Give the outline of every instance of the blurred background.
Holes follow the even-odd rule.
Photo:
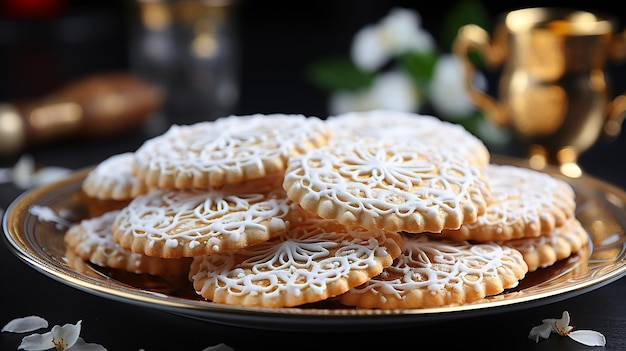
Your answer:
[[[459,1],[442,0],[435,2],[391,0],[343,0],[302,2],[282,0],[232,0],[196,1],[203,6],[172,10],[172,4],[166,1],[132,0],[0,0],[0,101],[34,100],[41,99],[63,85],[89,75],[109,71],[133,72],[166,89],[168,98],[149,125],[140,130],[123,131],[109,135],[106,143],[96,139],[69,137],[49,144],[30,147],[28,152],[51,163],[74,168],[85,165],[74,164],[63,155],[77,148],[93,154],[92,165],[115,153],[135,149],[147,138],[163,131],[171,123],[185,123],[232,114],[277,113],[293,113],[324,117],[329,114],[328,103],[329,93],[311,83],[306,71],[313,63],[330,56],[348,56],[354,35],[364,26],[377,22],[395,7],[413,9],[420,14],[423,28],[431,33],[443,51],[449,51],[443,20],[447,10]],[[505,1],[485,0],[480,2],[494,23],[497,16],[514,9],[537,6],[557,6],[596,11],[616,16],[619,30],[623,30],[626,16],[616,2],[562,1]],[[608,142],[600,141],[580,157],[583,168],[594,169],[612,160],[613,174],[605,177],[622,177],[626,172],[621,165],[626,157],[621,155],[625,137]],[[626,90],[626,69],[619,63],[606,65],[613,95]],[[194,55],[176,46],[199,38],[198,31],[211,36],[193,43]],[[0,156],[0,166],[13,164],[20,154]],[[495,150],[516,155],[520,152],[513,147]],[[191,21],[196,21],[193,28],[186,28]],[[198,25],[198,18],[207,20]]]

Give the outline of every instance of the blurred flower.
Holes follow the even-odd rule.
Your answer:
[[[417,11],[403,8],[392,8],[389,13],[376,23],[365,26],[355,34],[350,50],[350,59],[330,59],[317,61],[310,67],[309,76],[313,84],[329,93],[328,111],[331,116],[354,111],[365,111],[377,109],[389,109],[411,112],[433,114],[442,119],[460,124],[488,144],[506,144],[510,138],[506,130],[491,124],[477,108],[470,98],[464,83],[464,73],[461,61],[449,53],[440,53],[432,35],[422,27],[421,17]],[[455,29],[447,32],[454,32],[463,24],[474,22],[473,18],[482,16],[481,5],[471,0],[459,0],[463,3],[457,7],[441,22]],[[477,69],[473,78],[475,88],[487,90],[487,79]],[[465,15],[471,17],[460,20]]]
[[[421,28],[421,19],[418,13],[410,10],[399,8],[394,8],[379,23],[366,26],[356,33],[351,48],[351,57],[354,63],[361,69],[368,71],[374,71],[380,68],[391,59],[396,56],[410,50],[422,53],[435,52],[435,42],[430,33]]]
[[[435,67],[432,79],[428,87],[428,95],[433,106],[438,112],[447,117],[455,120],[463,118],[474,111],[475,107],[468,94],[464,84],[464,76],[462,64],[459,59],[450,54],[446,54],[439,57]],[[486,89],[487,83],[485,78],[481,73],[474,76],[475,83],[474,86],[478,89],[482,90]]]
[[[69,174],[72,170],[65,168],[52,166],[44,167],[37,169],[33,157],[28,154],[23,154],[12,168],[0,168],[0,184],[7,183],[11,183],[18,188],[23,189],[44,185],[57,180]]]
[[[354,92],[339,91],[330,96],[329,108],[332,114],[341,114],[353,111],[363,111],[377,109],[390,109],[404,111],[413,111],[417,110],[423,101],[422,92],[414,86],[409,76],[401,71],[391,71],[382,73],[376,77],[370,89]]]

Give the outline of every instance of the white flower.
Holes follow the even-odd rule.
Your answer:
[[[331,95],[329,105],[329,110],[332,115],[336,115],[354,111],[367,111],[377,109],[384,109],[404,111],[409,112],[418,110],[422,102],[422,95],[407,75],[400,71],[389,71],[378,75],[369,89],[354,93],[346,92],[338,92]]]
[[[464,83],[464,75],[461,61],[457,57],[447,54],[439,57],[435,67],[432,79],[429,84],[428,89],[429,97],[434,109],[449,118],[458,119],[469,115],[475,110],[475,106],[470,98]],[[481,90],[486,89],[486,79],[482,74],[477,72],[474,78],[474,86]]]
[[[79,337],[81,329],[81,320],[74,324],[66,324],[62,326],[55,325],[50,332],[39,334],[34,334],[24,337],[18,348],[26,351],[45,350],[53,349],[57,351],[107,351],[104,347],[97,344],[85,343],[83,339]]]
[[[390,48],[395,51],[395,54],[400,54],[410,50],[420,53],[426,53],[433,52],[436,46],[435,41],[431,34],[421,27],[421,19],[418,12],[401,8],[393,8],[385,18],[383,18],[380,25],[389,35],[393,37],[393,44]]]
[[[357,32],[353,40],[351,51],[351,57],[353,62],[360,68],[367,71],[375,71],[384,65],[388,60],[397,55],[409,50],[413,50],[420,53],[431,52],[435,49],[435,41],[431,34],[421,27],[421,20],[417,12],[400,8],[394,8],[379,23],[366,26]]]
[[[551,333],[556,333],[562,336],[568,336],[573,340],[588,346],[605,346],[606,342],[604,335],[598,332],[590,330],[573,330],[574,326],[569,326],[570,318],[568,311],[563,311],[561,319],[544,319],[542,325],[533,327],[529,333],[528,338],[538,343],[540,337],[546,339],[550,336]]]
[[[375,109],[384,109],[404,111],[408,112],[418,110],[422,102],[422,94],[416,87],[409,76],[405,73],[401,71],[388,71],[377,76],[371,88],[370,97]]]

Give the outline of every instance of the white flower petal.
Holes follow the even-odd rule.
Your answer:
[[[463,81],[463,70],[462,65],[459,59],[450,54],[446,54],[439,57],[434,70],[433,76],[429,84],[428,90],[431,103],[436,110],[442,115],[449,119],[459,119],[467,116],[476,109],[475,105],[470,98],[467,90]],[[478,77],[481,73],[476,73]]]
[[[212,346],[207,347],[202,350],[203,351],[233,351],[235,350],[231,347],[223,343],[220,343],[220,344]]]
[[[568,326],[569,326],[570,321],[570,317],[568,311],[563,311],[561,319],[556,320],[556,324],[557,328],[562,329],[567,327]]]
[[[572,339],[578,342],[588,346],[606,346],[606,339],[604,335],[598,332],[590,330],[576,330],[569,333],[568,336]]]
[[[98,344],[92,343],[86,343],[83,339],[79,337],[69,351],[106,351],[107,349],[102,346]]]
[[[26,189],[32,186],[32,179],[35,167],[35,162],[33,157],[28,154],[23,154],[13,168],[12,172],[12,176],[13,182],[18,188],[22,189]]]
[[[81,322],[83,321],[79,321],[75,324],[66,324],[62,326],[55,325],[51,331],[54,339],[58,342],[63,341],[67,348],[71,347],[75,344],[79,337],[81,329]]]
[[[38,186],[47,184],[57,180],[69,174],[71,170],[67,168],[52,166],[48,167],[44,167],[36,171],[33,175],[32,179],[33,185]]]
[[[403,111],[409,112],[418,110],[421,104],[420,97],[420,93],[416,88],[408,75],[399,71],[390,71],[378,75],[373,83],[370,93],[372,101],[372,109],[383,109]]]
[[[387,40],[387,46],[388,50],[396,54],[400,54],[409,50],[413,50],[419,53],[434,52],[435,45],[435,41],[431,34],[421,27],[421,19],[417,11],[401,8],[393,8],[386,17],[382,19],[379,26],[385,34],[384,36]]]
[[[17,318],[12,320],[3,327],[1,331],[4,332],[22,333],[27,332],[31,332],[35,330],[48,327],[48,322],[44,319],[38,316],[26,316],[28,317]]]
[[[561,319],[557,319],[553,324],[553,332],[560,334],[561,336],[565,336],[574,328],[571,326],[569,326],[570,321],[570,317],[568,311],[563,311]]]
[[[18,348],[18,350],[21,349],[28,351],[33,351],[48,350],[54,347],[53,340],[53,336],[51,332],[48,332],[43,334],[34,334],[27,336],[23,338],[21,343]]]
[[[334,93],[330,96],[328,109],[331,115],[336,115],[354,111],[365,111],[373,109],[374,107],[369,91],[355,93],[341,92]]]
[[[539,338],[548,339],[552,331],[552,327],[550,322],[545,320],[544,320],[542,324],[538,326],[533,327],[530,332],[528,336],[528,338],[537,342],[539,341]]]
[[[379,27],[374,25],[368,25],[357,32],[353,40],[351,48],[351,59],[357,67],[366,71],[375,71],[386,63],[391,58],[391,53],[384,41],[384,35],[379,31]]]

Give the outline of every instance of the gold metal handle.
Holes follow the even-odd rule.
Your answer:
[[[453,44],[453,54],[457,56],[462,62],[465,76],[464,81],[470,98],[478,108],[482,110],[493,123],[499,126],[504,127],[508,126],[510,122],[506,109],[493,97],[474,87],[472,83],[472,78],[475,72],[474,64],[470,61],[469,56],[470,52],[474,51],[480,53],[485,61],[487,68],[494,69],[501,65],[504,61],[506,55],[505,40],[500,36],[506,34],[499,30],[494,31],[494,41],[491,41],[489,34],[479,26],[472,24],[467,24],[460,28]]]
[[[604,125],[603,131],[605,135],[610,138],[615,138],[619,136],[621,132],[624,119],[626,119],[626,93],[624,93],[611,100],[607,107],[607,119]],[[615,61],[626,61],[626,29],[622,32],[617,34],[613,37],[609,51],[609,58]]]

